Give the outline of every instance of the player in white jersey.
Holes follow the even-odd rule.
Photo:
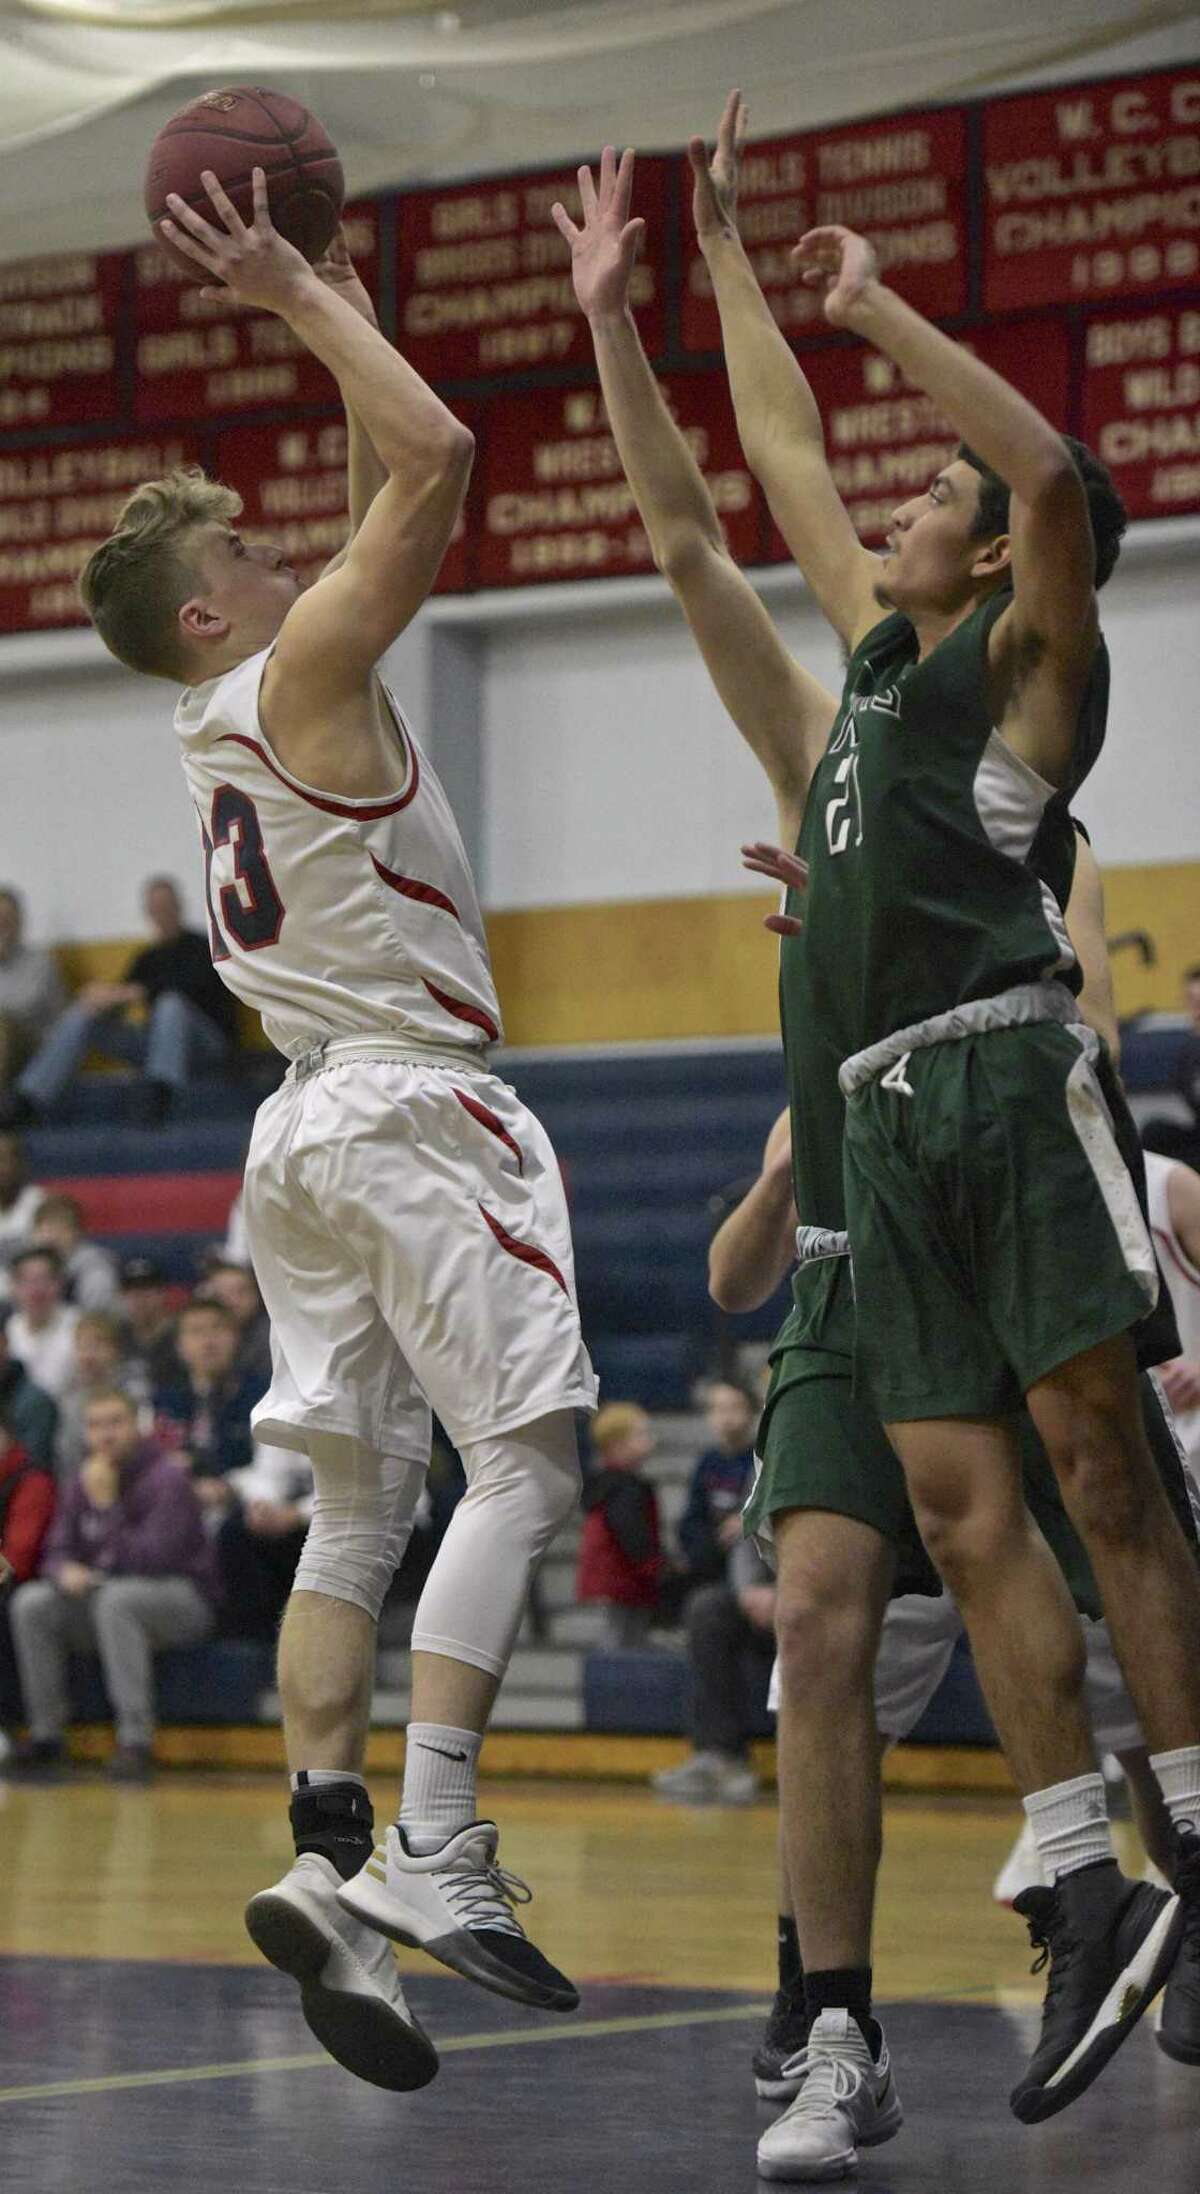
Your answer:
[[[347,549],[306,593],[277,550],[240,540],[234,492],[191,473],[140,488],[84,572],[83,597],[106,644],[125,663],[183,686],[175,720],[204,852],[213,959],[231,990],[257,1008],[290,1068],[257,1117],[243,1190],[248,1246],[272,1322],[273,1380],[254,1417],[260,1438],[307,1452],[317,1485],[313,1516],[278,1650],[297,1858],[282,1880],[250,1901],[246,1924],[264,1955],[299,1981],[307,2021],[332,2054],[362,2077],[397,2090],[425,2084],[438,2058],[404,2001],[388,1939],[414,1944],[508,1998],[569,2011],[578,1994],[524,1934],[512,1907],[529,1893],[498,1865],[496,1825],[476,1818],[475,1774],[482,1733],[515,1640],[536,1563],[579,1499],[575,1412],[593,1407],[596,1387],[578,1325],[569,1228],[560,1175],[544,1130],[488,1065],[501,1024],[473,882],[449,805],[376,666],[431,590],[466,491],[473,438],[383,338],[343,246],[316,272],[272,228],[261,171],[249,227],[211,176],[208,221],[173,199],[165,232],[197,261],[219,294],[276,312],[337,378],[348,411],[352,534]],[[363,1770],[378,1611],[408,1539],[429,1456],[431,1404],[461,1452],[468,1484],[416,1610],[411,1711],[400,1817],[377,1846]]]
[[[1174,1411],[1176,1427],[1190,1463],[1200,1467],[1200,1174],[1184,1163],[1147,1150],[1145,1158],[1150,1226],[1175,1313],[1183,1354],[1161,1368],[1162,1384]]]

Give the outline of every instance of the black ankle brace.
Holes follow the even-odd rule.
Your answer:
[[[357,1781],[301,1786],[293,1793],[289,1812],[297,1856],[310,1851],[325,1857],[334,1865],[344,1881],[350,1879],[370,1857],[373,1847],[374,1814],[369,1795]]]

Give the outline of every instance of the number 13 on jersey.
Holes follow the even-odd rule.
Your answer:
[[[213,962],[229,959],[226,935],[244,951],[257,951],[278,942],[285,910],[271,873],[255,803],[247,793],[227,783],[219,786],[213,794],[209,826],[200,820],[205,862],[205,886]],[[215,850],[229,844],[234,852],[234,881],[220,887],[216,907],[213,902],[212,873]]]

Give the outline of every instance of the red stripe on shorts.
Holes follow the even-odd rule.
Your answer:
[[[457,920],[462,920],[453,900],[432,885],[405,876],[388,868],[372,853],[370,857],[374,868],[382,881],[398,893],[408,898],[444,911]]]
[[[499,1029],[489,1015],[481,1008],[454,997],[426,978],[422,978],[424,986],[437,1003],[456,1018],[479,1027],[491,1041],[499,1041]]]
[[[536,1246],[513,1237],[483,1204],[479,1203],[479,1209],[493,1235],[504,1251],[517,1260],[545,1273],[555,1281],[566,1295],[570,1293],[560,1270],[548,1254]]]
[[[523,1154],[517,1142],[507,1131],[498,1117],[477,1099],[454,1087],[453,1092],[460,1104],[476,1121],[507,1146],[514,1156],[523,1176]]]

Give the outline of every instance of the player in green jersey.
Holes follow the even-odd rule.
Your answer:
[[[1157,1291],[1152,1252],[1095,1071],[1097,1046],[1077,1014],[1075,962],[1058,913],[1072,856],[1067,801],[1090,767],[1103,731],[1108,676],[1094,593],[1113,565],[1124,516],[1102,466],[1058,434],[1023,397],[885,288],[869,244],[842,228],[811,231],[796,253],[833,326],[874,343],[963,437],[957,456],[895,513],[885,558],[862,548],[831,476],[812,392],[771,316],[737,235],[727,187],[736,174],[741,108],[731,96],[713,169],[694,141],[700,239],[715,290],[742,443],[790,548],[850,657],[838,721],[811,788],[804,830],[807,1006],[842,1056],[847,1109],[846,1208],[858,1293],[855,1366],[897,1449],[923,1539],[963,1611],[985,1691],[1053,1882],[1027,1917],[1052,1961],[1041,2038],[1012,2106],[1028,2122],[1060,2110],[1096,2076],[1173,1968],[1174,2032],[1186,2011],[1200,2063],[1200,1589],[1184,1538],[1163,1495],[1140,1423],[1132,1330]],[[1024,1395],[1091,1559],[1115,1644],[1180,1841],[1178,1905],[1123,1882],[1114,1861],[1104,1793],[1082,1710],[1079,1633],[1066,1590],[1024,1505],[1013,1411]]]

